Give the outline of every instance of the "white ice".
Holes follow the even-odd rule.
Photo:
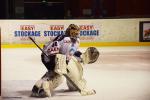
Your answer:
[[[45,75],[46,69],[40,59],[41,51],[37,48],[26,48],[6,49],[2,48],[2,94],[1,98],[5,100],[50,100],[48,99],[55,100],[60,100],[58,99],[65,100],[150,100],[150,47],[138,46],[140,47],[134,46],[136,47],[100,47],[98,48],[100,52],[100,56],[97,62],[93,64],[85,65],[84,70],[84,74],[86,81],[87,79],[88,86],[96,90],[96,95],[86,96],[82,96],[77,92],[67,92],[66,90],[68,89],[65,82],[58,87],[54,92],[54,96],[50,98],[36,98],[30,97],[32,87],[37,80],[41,78],[44,73]],[[81,51],[83,51],[87,48],[81,48]]]

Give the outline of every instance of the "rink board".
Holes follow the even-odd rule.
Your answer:
[[[1,33],[2,37],[1,39],[2,47],[33,47],[33,43],[28,39],[28,36],[32,36],[40,45],[42,45],[49,41],[53,40],[57,35],[64,34],[67,27],[72,23],[78,25],[80,28],[80,33],[81,47],[92,46],[149,46],[150,42],[140,42],[140,31],[141,31],[140,27],[140,23],[142,22],[146,22],[150,20],[150,18],[136,18],[134,19],[99,19],[79,20],[0,20]],[[146,29],[150,29],[150,24],[146,25]]]

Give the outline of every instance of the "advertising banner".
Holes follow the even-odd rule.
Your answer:
[[[47,42],[51,40],[55,37],[62,34],[65,34],[65,31],[68,26],[73,23],[73,24],[77,24],[80,28],[80,36],[81,42],[88,42],[93,41],[98,42],[100,37],[100,28],[99,24],[91,23],[87,23],[76,21],[78,22],[72,21],[74,22],[66,21],[61,21],[63,20],[57,21],[46,21],[48,20],[40,21],[16,21],[12,20],[14,21],[2,21],[1,25],[2,29],[2,33],[3,37],[2,42],[4,44],[16,44],[20,43],[27,44],[31,43],[31,42],[28,37],[30,36],[36,39],[38,42],[43,43]]]
[[[19,45],[28,44],[32,44],[28,37],[30,36],[36,40],[39,44],[44,44],[49,41],[53,40],[56,36],[63,34],[65,34],[66,28],[71,24],[75,24],[79,26],[80,28],[80,38],[82,46],[86,46],[94,44],[95,46],[106,45],[106,46],[111,44],[116,45],[140,45],[136,43],[138,43],[143,42],[138,38],[140,38],[141,30],[139,27],[141,21],[146,21],[150,20],[150,18],[141,18],[137,19],[100,19],[80,20],[0,20],[1,34],[2,38],[1,41],[2,45],[7,45],[12,44],[10,45],[21,44]],[[142,27],[146,29],[147,26]],[[125,44],[120,44],[122,43],[127,43]]]

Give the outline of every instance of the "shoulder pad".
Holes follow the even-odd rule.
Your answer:
[[[71,41],[70,37],[65,37],[63,40],[64,43],[71,43]]]

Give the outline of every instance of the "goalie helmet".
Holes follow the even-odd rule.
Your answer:
[[[70,37],[72,39],[78,40],[76,39],[79,38],[80,30],[80,29],[77,25],[73,24],[70,24],[68,28],[66,30],[66,35]]]

